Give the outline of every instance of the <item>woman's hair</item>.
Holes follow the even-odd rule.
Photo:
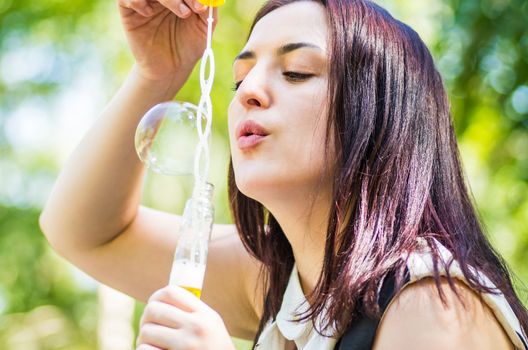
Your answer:
[[[311,306],[303,319],[325,316],[318,332],[325,333],[333,327],[337,338],[342,335],[353,318],[363,313],[371,317],[380,317],[380,311],[377,300],[379,286],[388,273],[396,273],[396,291],[402,287],[408,253],[416,247],[417,237],[424,237],[433,252],[434,278],[443,302],[444,296],[440,287],[440,270],[449,267],[441,260],[434,238],[452,252],[470,286],[477,291],[497,293],[480,282],[469,267],[475,267],[489,278],[505,296],[526,332],[528,328],[528,314],[515,293],[506,263],[491,246],[484,233],[464,180],[446,92],[430,53],[416,32],[390,15],[386,10],[367,0],[270,0],[259,11],[251,28],[265,15],[282,6],[299,1],[314,1],[324,6],[329,24],[329,75],[326,155],[335,148],[335,172],[333,183],[333,200],[327,229],[323,268],[315,289],[307,298]],[[255,340],[259,337],[267,321],[277,316],[294,262],[292,248],[276,219],[262,204],[242,194],[236,186],[232,162],[229,168],[229,192],[231,208],[240,237],[247,250],[264,265],[261,275],[265,291],[262,319]],[[457,293],[452,277],[448,275],[449,286]]]

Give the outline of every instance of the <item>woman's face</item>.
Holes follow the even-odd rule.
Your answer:
[[[237,187],[247,196],[266,204],[266,200],[286,195],[292,190],[302,193],[315,189],[323,173],[326,124],[326,104],[328,77],[327,72],[327,24],[323,6],[313,1],[302,1],[290,4],[273,11],[261,19],[256,25],[246,45],[234,63],[233,68],[235,82],[241,82],[228,110],[231,154]]]

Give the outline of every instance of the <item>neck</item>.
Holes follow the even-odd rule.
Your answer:
[[[307,295],[313,291],[316,285],[322,269],[326,238],[326,231],[328,223],[331,199],[331,195],[328,195],[328,191],[319,191],[316,197],[307,195],[306,192],[300,191],[286,195],[282,194],[280,199],[270,205],[265,205],[275,218],[281,227],[291,245],[301,284],[304,294]]]

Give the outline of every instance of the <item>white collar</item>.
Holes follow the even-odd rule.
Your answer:
[[[280,310],[276,318],[278,328],[285,338],[289,340],[299,340],[308,334],[313,328],[312,320],[296,321],[300,318],[293,316],[299,312],[304,312],[308,310],[309,306],[302,290],[296,265],[294,264],[283,299]]]

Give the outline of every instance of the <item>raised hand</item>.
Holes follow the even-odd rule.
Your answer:
[[[150,80],[170,80],[177,70],[191,70],[202,55],[206,45],[208,8],[193,0],[117,0],[122,23],[133,55],[136,61],[138,72],[141,76]],[[214,9],[215,25],[218,18],[217,9]]]

